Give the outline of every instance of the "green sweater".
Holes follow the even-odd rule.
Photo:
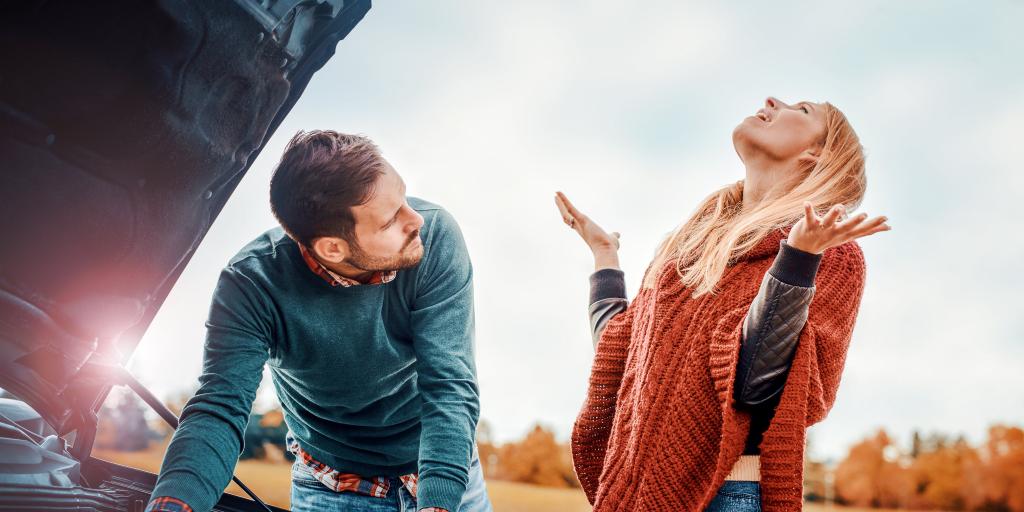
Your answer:
[[[244,247],[221,272],[210,307],[200,388],[182,411],[181,423],[168,448],[153,496],[171,496],[185,501],[196,511],[210,510],[228,484],[242,446],[243,435],[265,363],[269,366],[287,425],[305,452],[336,470],[368,476],[398,476],[419,470],[418,507],[439,507],[456,512],[466,487],[479,405],[474,358],[472,268],[462,235],[452,215],[437,205],[410,196],[409,204],[425,218],[420,234],[425,249],[422,261],[415,267],[400,271],[391,283],[333,287],[307,267],[296,244],[279,228],[269,230]]]

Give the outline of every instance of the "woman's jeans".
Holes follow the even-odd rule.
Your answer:
[[[761,512],[760,484],[756,481],[726,480],[719,489],[715,497],[705,510],[705,512]]]
[[[391,477],[387,495],[383,497],[369,496],[352,492],[337,492],[329,488],[313,477],[311,469],[297,459],[292,467],[291,510],[296,512],[414,512],[418,510],[416,501],[397,477]],[[468,474],[469,480],[458,512],[492,512],[478,455],[475,449]]]

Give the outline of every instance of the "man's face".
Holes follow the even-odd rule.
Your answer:
[[[386,172],[377,178],[374,191],[367,203],[352,208],[355,221],[354,240],[348,244],[348,253],[343,262],[363,271],[394,270],[412,267],[419,263],[423,255],[424,249],[419,234],[424,221],[421,215],[409,206],[406,200],[406,185],[390,164],[385,163]]]

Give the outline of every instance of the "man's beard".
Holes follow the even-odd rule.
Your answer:
[[[363,271],[380,271],[399,270],[413,267],[419,263],[423,255],[422,247],[418,247],[414,250],[410,250],[410,246],[416,242],[419,236],[419,229],[411,235],[397,255],[389,257],[374,256],[363,251],[357,243],[350,243],[351,252],[344,262],[349,265]]]

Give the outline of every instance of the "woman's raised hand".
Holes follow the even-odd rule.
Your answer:
[[[555,201],[564,222],[578,234],[588,246],[594,255],[596,268],[599,270],[603,268],[619,268],[617,251],[620,245],[618,232],[607,233],[602,227],[578,210],[562,192],[556,192]]]
[[[845,211],[845,207],[840,204],[834,205],[824,216],[820,217],[814,212],[809,202],[804,202],[805,216],[796,222],[790,231],[787,242],[791,246],[806,252],[817,254],[823,253],[826,249],[840,245],[854,239],[892,229],[886,223],[887,217],[881,215],[868,220],[865,212],[841,221],[836,222]]]

